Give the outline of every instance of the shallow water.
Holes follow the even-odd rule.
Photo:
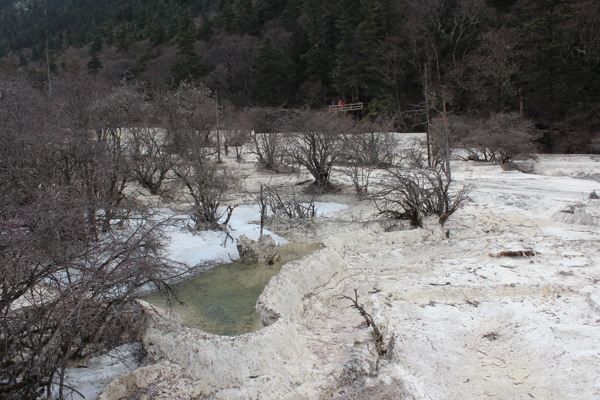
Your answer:
[[[173,300],[170,309],[183,325],[198,328],[204,331],[220,335],[237,335],[257,330],[263,327],[255,308],[256,303],[259,296],[270,279],[279,272],[283,264],[302,257],[318,249],[320,244],[314,243],[289,243],[278,247],[281,260],[273,265],[255,264],[247,265],[237,262],[222,265],[188,280],[172,286],[178,299],[181,303]],[[149,293],[143,299],[166,309],[168,301],[159,293]]]

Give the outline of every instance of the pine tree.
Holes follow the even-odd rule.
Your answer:
[[[237,0],[235,8],[235,17],[238,27],[239,33],[247,33],[253,35],[257,35],[260,31],[260,27],[257,14],[254,8],[251,0]]]
[[[354,1],[350,0],[343,1],[344,9],[336,22],[339,32],[340,40],[336,46],[335,51],[335,65],[332,72],[332,80],[335,87],[340,94],[352,98],[358,98],[362,93],[362,80],[367,60],[363,56],[362,43],[358,34],[357,27],[361,22],[359,13],[354,12]]]
[[[303,22],[301,35],[305,38],[306,44],[306,49],[300,58],[305,64],[305,75],[308,80],[327,87],[331,87],[331,77],[334,61],[334,53],[335,47],[339,40],[339,31],[337,30],[335,22],[337,13],[337,2],[317,0],[304,0],[302,6]]]
[[[151,42],[155,45],[161,44],[165,42],[167,38],[167,33],[165,28],[159,20],[156,19],[152,21],[149,27],[149,38]]]
[[[253,98],[258,104],[266,106],[281,106],[285,104],[291,96],[291,91],[293,79],[293,66],[290,60],[282,50],[274,46],[270,36],[266,36],[253,58],[252,63],[253,85]]]
[[[173,80],[176,85],[185,80],[194,80],[203,76],[208,73],[210,69],[203,61],[201,56],[195,51],[194,46],[196,39],[196,29],[190,13],[189,10],[182,10],[178,17],[178,33],[176,40],[178,61],[171,67],[173,74]]]
[[[101,69],[103,68],[103,64],[100,60],[98,56],[103,47],[102,38],[98,35],[96,35],[93,41],[90,46],[89,53],[92,59],[88,62],[87,67],[91,74],[95,74]]]
[[[540,118],[547,124],[564,115],[566,104],[572,101],[569,97],[574,93],[570,85],[577,85],[577,78],[572,73],[572,66],[568,63],[565,45],[564,25],[570,16],[570,6],[571,0],[525,0],[522,15],[525,19],[521,26],[523,66],[525,83],[524,88],[528,103],[529,110]]]

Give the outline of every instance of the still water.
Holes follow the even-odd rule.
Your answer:
[[[255,264],[247,265],[237,262],[222,265],[202,274],[172,286],[178,299],[172,301],[170,305],[170,311],[174,313],[183,325],[199,328],[204,331],[220,335],[237,335],[257,330],[263,327],[255,308],[256,303],[259,296],[270,279],[279,272],[283,264],[300,258],[318,249],[320,243],[296,243],[292,242],[278,247],[281,260],[273,265]],[[143,299],[161,307],[168,308],[166,299],[159,293],[149,293]]]

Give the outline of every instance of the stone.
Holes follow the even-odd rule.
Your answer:
[[[277,245],[274,240],[270,235],[262,235],[258,241],[259,261],[268,265],[271,265],[278,261],[281,258],[277,251]]]
[[[241,235],[237,240],[236,245],[240,257],[240,261],[246,264],[262,263],[272,265],[280,259],[280,256],[277,252],[277,245],[270,235],[263,235],[256,241],[250,239],[244,235]]]
[[[256,242],[248,238],[244,235],[241,235],[237,240],[236,245],[240,258],[240,262],[247,264],[253,264],[258,262],[259,255],[258,252],[258,247]]]

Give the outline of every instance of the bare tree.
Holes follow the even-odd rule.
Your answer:
[[[216,43],[210,48],[208,56],[214,65],[214,67],[205,79],[208,85],[215,90],[233,100],[236,105],[242,104],[248,104],[251,98],[252,79],[250,67],[253,55],[260,43],[258,37],[247,35],[229,35],[221,34],[215,41]]]
[[[306,168],[314,179],[312,189],[318,193],[330,190],[334,187],[330,181],[331,169],[340,156],[342,147],[341,134],[350,133],[353,128],[353,123],[347,116],[337,113],[303,111],[295,114],[288,119],[288,131],[293,132],[291,148],[288,156],[296,163]]]
[[[254,144],[254,152],[258,157],[259,161],[263,167],[270,170],[277,171],[283,166],[285,154],[286,155],[284,125],[282,122],[286,117],[286,113],[283,109],[271,108],[251,107],[253,108],[247,108],[243,111],[249,120],[254,133],[252,137]]]
[[[316,211],[314,197],[306,201],[300,200],[294,192],[290,195],[282,195],[277,188],[267,185],[261,184],[260,194],[257,198],[263,221],[267,217],[271,217],[285,219],[301,219],[314,218],[316,215]]]
[[[96,198],[93,204],[100,203],[104,211],[96,214],[104,221],[102,225],[104,230],[110,228],[110,220],[114,218],[125,198],[124,191],[131,176],[131,166],[126,143],[130,136],[128,128],[144,122],[144,109],[146,105],[143,100],[143,95],[130,86],[119,86],[110,91],[107,95],[99,98],[91,104],[88,110],[89,120],[89,130],[94,133],[92,138],[86,138],[86,132],[80,131],[72,143],[68,153],[75,161],[89,166],[80,170],[85,174],[77,178],[86,186],[82,188],[89,196]],[[81,152],[85,148],[85,153]]]
[[[416,108],[427,128],[428,164],[431,168],[437,162],[433,158],[433,152],[430,146],[431,135],[430,128],[433,114],[439,115],[444,123],[446,139],[449,137],[448,110],[453,98],[465,91],[463,80],[466,74],[463,64],[464,58],[474,49],[481,31],[482,22],[485,18],[485,4],[482,0],[466,1],[422,0],[411,0],[407,9],[408,13],[406,28],[406,32],[410,45],[411,56],[409,60],[418,72],[420,81],[423,101]],[[445,169],[449,179],[451,178],[449,150],[449,146],[445,146]]]
[[[512,28],[502,27],[497,29],[489,30],[483,35],[481,44],[476,50],[465,57],[465,68],[468,68],[469,74],[464,74],[463,83],[468,88],[470,96],[470,107],[484,113],[503,112],[509,110],[519,110],[522,116],[524,112],[524,101],[518,87],[521,77],[521,73],[518,60],[519,56],[516,50],[517,34]]]
[[[356,127],[357,133],[346,134],[342,136],[343,145],[340,164],[344,166],[343,173],[347,175],[351,180],[357,194],[361,195],[368,193],[371,175],[375,170],[390,167],[395,161],[398,145],[393,133],[389,132],[392,128],[391,120],[383,120],[381,121],[369,121],[363,122]]]
[[[128,310],[137,291],[151,283],[161,285],[181,272],[161,253],[161,223],[141,209],[128,208],[109,217],[105,211],[107,204],[115,210],[123,206],[122,198],[118,203],[99,184],[101,173],[111,181],[111,164],[114,160],[103,137],[92,136],[86,128],[89,108],[85,104],[74,114],[66,114],[68,124],[63,121],[65,106],[69,101],[60,82],[55,82],[56,90],[50,100],[28,90],[24,82],[11,88],[26,95],[5,96],[7,86],[0,87],[0,109],[4,117],[0,121],[0,397],[10,399],[33,399],[49,395],[51,386],[59,384],[58,398],[65,398],[70,390],[63,379],[69,358],[86,355],[101,348],[118,344],[119,337],[133,321],[125,322],[123,316],[130,314]],[[68,119],[75,114],[85,117],[84,123],[77,118]],[[96,228],[98,224],[107,229],[99,232]]]
[[[372,196],[381,214],[396,219],[405,219],[410,221],[412,227],[422,227],[424,218],[430,215],[437,215],[439,224],[443,226],[447,220],[460,206],[467,199],[468,188],[463,187],[455,191],[450,190],[451,184],[445,172],[441,167],[435,168],[425,168],[411,169],[397,168],[388,170],[387,175],[381,182],[382,189]]]
[[[455,117],[448,112],[447,105],[444,105],[442,110],[437,110],[440,114],[431,116],[428,128],[428,164],[431,168],[438,167],[442,169],[446,174],[449,180],[451,180],[451,154],[455,144],[454,130],[453,125],[455,121]]]
[[[527,154],[535,150],[532,143],[533,135],[533,126],[531,122],[523,118],[517,113],[492,114],[488,119],[480,119],[463,117],[455,119],[454,124],[457,136],[458,145],[464,148],[468,151],[470,159],[494,162],[503,164],[509,162],[519,155]]]
[[[149,190],[151,194],[159,194],[162,188],[163,183],[172,169],[175,161],[175,156],[169,150],[172,140],[167,131],[162,129],[149,127],[134,127],[127,130],[131,138],[127,142],[126,148],[130,162],[131,168],[131,177]]]
[[[176,90],[155,94],[162,99],[158,105],[160,111],[161,125],[173,139],[172,144],[173,151],[181,153],[186,151],[191,139],[194,146],[214,147],[211,135],[216,126],[216,113],[217,105],[213,94],[206,86],[182,82]]]
[[[225,132],[224,139],[225,154],[227,155],[230,148],[233,148],[238,162],[243,162],[243,146],[252,142],[251,134],[252,132],[252,122],[246,113],[241,112],[233,107],[231,104],[227,104],[223,109],[222,118],[222,122],[219,127],[220,132],[218,133]]]
[[[219,207],[231,181],[231,177],[226,175],[224,169],[218,165],[205,150],[207,149],[197,148],[186,153],[174,167],[175,174],[187,189],[188,193],[193,198],[193,209],[191,213],[191,217],[194,224],[194,229],[199,230],[207,230],[222,229],[228,222],[233,209],[229,207],[225,212],[220,212]],[[228,214],[224,223],[220,223],[220,219],[226,214]]]
[[[403,81],[406,80],[407,70],[407,66],[406,53],[404,48],[406,44],[402,38],[396,37],[392,37],[384,39],[376,46],[375,50],[380,63],[372,68],[376,75],[386,87],[390,93],[393,93],[393,107],[397,112],[401,112],[401,98]],[[392,95],[386,100],[389,105]]]
[[[163,106],[166,130],[173,131],[174,137],[174,149],[177,153],[177,160],[172,168],[174,173],[192,198],[194,203],[191,215],[196,230],[220,229],[219,219],[223,216],[218,210],[224,194],[228,188],[230,178],[225,174],[225,170],[215,161],[217,152],[212,137],[216,123],[215,113],[216,103],[212,93],[205,86],[194,86],[185,82],[173,93],[167,94]],[[227,222],[232,210],[228,208]]]

